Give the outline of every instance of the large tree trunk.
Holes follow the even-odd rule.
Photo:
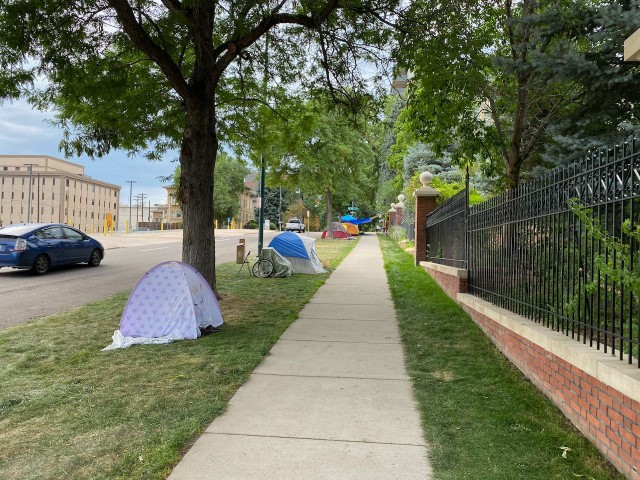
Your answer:
[[[214,170],[218,144],[214,117],[215,113],[213,99],[205,99],[196,106],[187,107],[186,127],[184,132],[180,156],[181,172],[179,198],[182,206],[184,223],[182,258],[184,262],[192,266],[204,276],[218,298],[216,286],[213,197],[214,181]]]
[[[507,183],[509,190],[513,189],[517,187],[519,183],[519,179],[522,162],[519,156],[519,152],[516,151],[511,153],[509,160],[507,164]]]
[[[327,238],[333,239],[334,237],[332,217],[332,209],[331,196],[330,191],[326,191],[325,195],[326,199],[327,207]]]

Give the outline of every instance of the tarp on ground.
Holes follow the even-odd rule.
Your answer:
[[[104,350],[128,347],[135,344],[151,344],[168,343],[177,340],[198,338],[201,334],[201,328],[218,327],[223,324],[222,314],[214,294],[206,280],[191,266],[181,262],[171,261],[154,266],[140,278],[130,295],[120,321],[120,329],[114,332],[113,343]]]
[[[273,264],[274,268],[270,276],[277,278],[288,277],[293,274],[293,268],[290,262],[285,258],[276,250],[270,247],[264,247],[261,252],[260,258],[269,260]]]
[[[303,235],[290,232],[283,232],[272,239],[269,246],[273,248],[290,262],[293,268],[294,273],[316,274],[321,273],[326,273],[317,255],[315,248],[315,239]]]

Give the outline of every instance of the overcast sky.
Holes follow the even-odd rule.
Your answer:
[[[115,152],[106,157],[94,160],[84,157],[65,157],[58,147],[62,134],[60,129],[48,125],[45,120],[50,119],[54,115],[35,110],[24,101],[0,102],[0,155],[49,155],[83,165],[85,169],[85,174],[95,179],[121,186],[121,203],[128,204],[130,189],[128,180],[136,181],[132,189],[133,196],[142,193],[146,194],[145,203],[150,200],[151,204],[166,203],[166,191],[163,187],[164,183],[158,178],[171,175],[177,165],[178,152],[168,153],[163,162],[152,162],[140,157],[127,157],[126,152]]]

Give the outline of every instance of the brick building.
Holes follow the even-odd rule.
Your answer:
[[[31,222],[40,222],[65,223],[88,233],[101,231],[107,214],[111,214],[116,225],[120,195],[120,186],[100,181],[84,175],[84,166],[46,155],[0,155],[0,223],[4,225]]]

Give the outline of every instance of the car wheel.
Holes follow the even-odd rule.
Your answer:
[[[49,271],[50,267],[50,258],[46,255],[42,254],[37,256],[35,260],[32,268],[32,272],[37,275],[44,275]]]
[[[92,267],[96,267],[100,265],[102,259],[102,255],[100,251],[98,249],[94,249],[91,254],[88,263],[88,265]]]

